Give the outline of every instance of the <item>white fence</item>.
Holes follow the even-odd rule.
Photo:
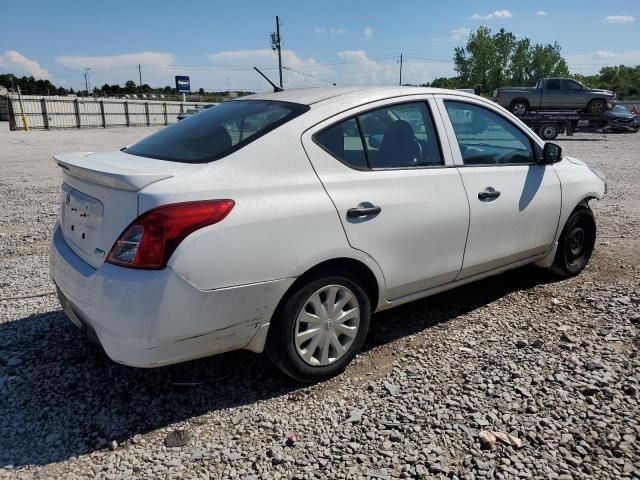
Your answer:
[[[206,105],[206,103],[178,102],[174,101],[153,101],[104,98],[76,98],[48,96],[44,97],[23,95],[21,100],[15,95],[8,95],[8,117],[11,130],[21,130],[25,129],[23,113],[29,128],[36,129],[90,128],[167,125],[177,122],[177,116],[188,109]]]

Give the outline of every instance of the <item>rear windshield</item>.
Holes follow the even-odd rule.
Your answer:
[[[127,153],[139,156],[183,163],[206,163],[223,157],[241,148],[256,139],[308,110],[309,106],[286,102],[258,100],[243,100],[226,102],[192,115],[177,123],[158,132],[123,150]]]

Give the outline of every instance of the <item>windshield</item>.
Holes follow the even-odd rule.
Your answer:
[[[612,111],[620,113],[631,113],[625,106],[619,105],[617,105],[612,108]]]
[[[206,163],[223,157],[241,148],[256,139],[308,110],[307,106],[293,103],[261,100],[242,100],[226,102],[202,111],[156,133],[125,149],[125,153],[145,157],[184,163]]]

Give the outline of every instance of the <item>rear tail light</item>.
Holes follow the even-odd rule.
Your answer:
[[[151,210],[138,217],[121,235],[112,248],[107,258],[107,262],[126,267],[146,269],[159,269],[165,267],[168,260],[181,241],[190,234],[199,229],[219,222],[225,218],[235,205],[234,200],[224,199],[219,200],[187,202],[165,205]]]

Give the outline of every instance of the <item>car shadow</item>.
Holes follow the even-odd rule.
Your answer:
[[[113,440],[120,442],[145,433],[210,412],[246,405],[286,394],[306,387],[284,377],[261,355],[240,351],[178,365],[152,369],[129,368],[112,362],[57,310],[0,324],[0,466],[46,465],[105,448]],[[447,321],[485,305],[515,290],[527,289],[557,279],[539,269],[523,268],[375,315],[364,347],[365,351]]]

